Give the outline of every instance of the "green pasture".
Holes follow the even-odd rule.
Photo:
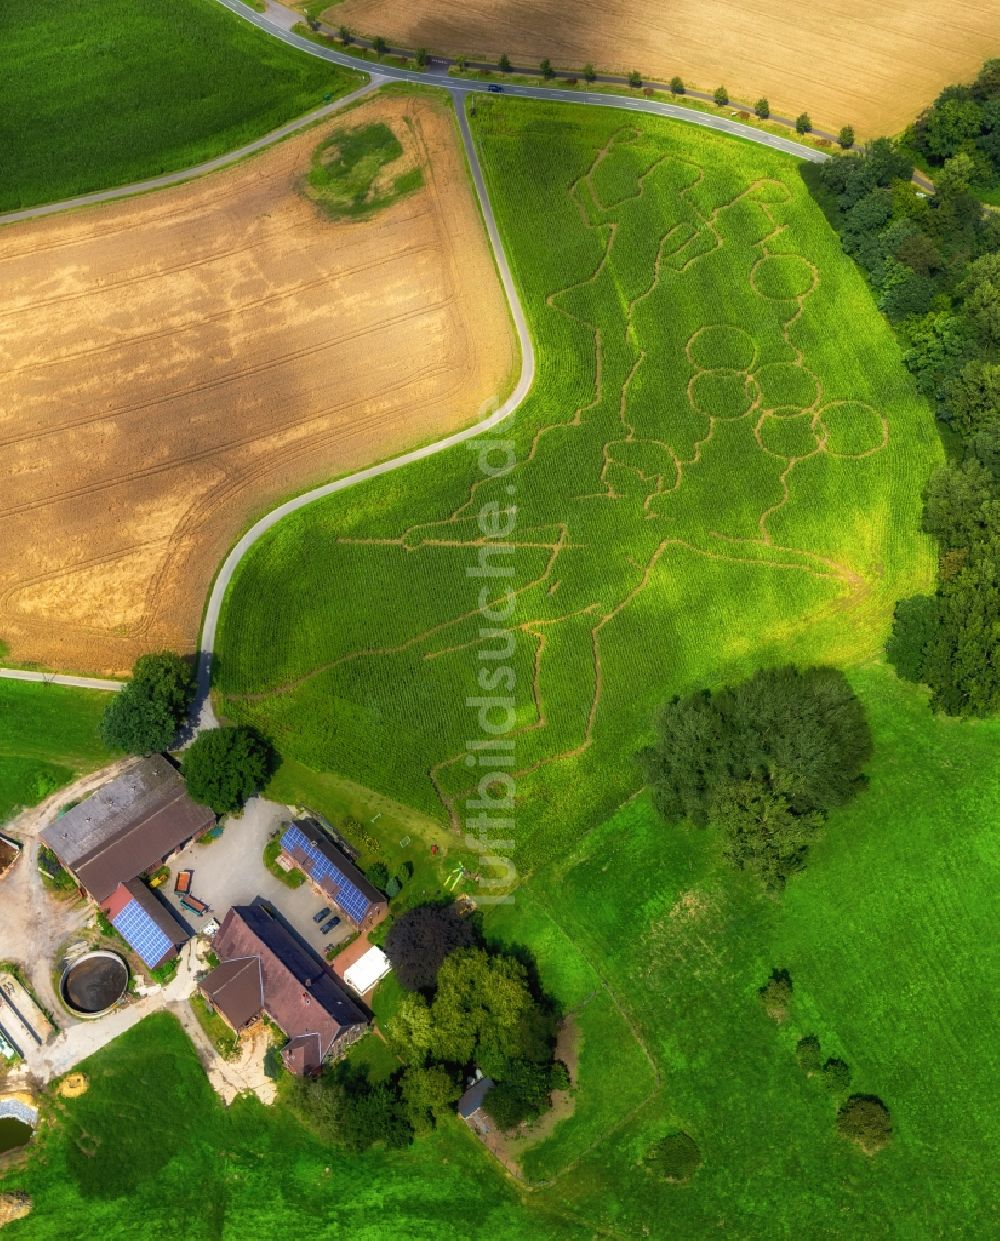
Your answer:
[[[508,662],[515,676],[518,866],[523,872],[566,851],[639,785],[634,758],[657,704],[672,692],[724,681],[776,660],[858,662],[880,651],[895,599],[930,583],[932,550],[919,532],[920,486],[941,453],[928,409],[915,395],[892,335],[788,157],[674,122],[565,105],[490,98],[476,103],[475,131],[497,216],[528,313],[539,357],[535,387],[519,413],[496,434],[510,442],[517,464],[503,478],[488,478],[467,446],[305,509],[277,527],[242,561],[226,600],[218,644],[217,686],[226,715],[258,724],[287,755],[314,770],[337,773],[444,823],[458,818],[476,775],[465,765],[465,741],[480,736],[474,708],[481,652],[499,644],[480,635],[479,590],[499,601],[509,581],[471,576],[484,554],[477,517],[487,505],[516,506],[510,585],[516,597]]]
[[[112,756],[100,740],[98,727],[108,694],[43,683],[32,683],[0,679],[0,824],[23,807],[35,804],[75,777],[110,760]]]
[[[0,7],[0,78],[4,83],[3,119],[0,123],[0,210],[11,210],[132,182],[195,164],[240,146],[359,84],[360,76],[294,50],[249,25],[210,0],[79,0],[75,3],[39,4],[31,0],[6,0]]]
[[[304,1235],[322,1241],[348,1236],[373,1241],[390,1236],[463,1240],[469,1236],[554,1241],[588,1236],[586,1232],[522,1201],[457,1119],[409,1150],[350,1157],[301,1128],[286,1107],[263,1108],[255,1099],[240,1099],[227,1109],[216,1097],[185,1033],[172,1016],[153,1015],[79,1066],[91,1081],[88,1093],[73,1100],[50,1097],[45,1110],[55,1123],[41,1127],[26,1165],[3,1170],[0,1189],[28,1191],[35,1205],[31,1215],[10,1230],[21,1241],[61,1241],[70,1236],[99,1235],[109,1241],[152,1241],[167,1235],[195,1241]]]
[[[993,925],[1000,856],[994,825],[1000,797],[1000,723],[959,723],[930,716],[923,691],[901,683],[882,665],[851,673],[870,715],[876,744],[868,788],[852,805],[834,813],[805,870],[776,901],[721,864],[711,831],[661,823],[644,795],[621,809],[574,850],[518,889],[515,906],[491,916],[487,925],[505,942],[526,945],[536,954],[543,980],[569,1011],[602,1016],[582,1028],[576,1111],[522,1158],[527,1177],[549,1183],[541,1196],[618,1235],[713,1236],[722,1221],[734,1237],[903,1237],[992,1236],[995,1182],[990,1168],[999,1135],[995,1111],[986,1106],[1000,1063],[989,1017],[1000,961]],[[878,1094],[891,1109],[895,1137],[888,1149],[871,1159],[837,1136],[832,1121],[842,1098],[799,1070],[794,1045],[807,1034],[820,1038],[822,1056],[843,1059],[852,1071],[851,1092]],[[650,1144],[678,1129],[697,1141],[704,1163],[690,1185],[679,1187],[657,1180],[642,1164]],[[794,985],[789,1020],[780,1026],[766,1016],[756,992],[774,969],[788,969]]]

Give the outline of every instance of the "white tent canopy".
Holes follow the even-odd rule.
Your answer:
[[[364,995],[391,970],[391,965],[386,955],[380,948],[372,946],[344,972],[344,980],[358,995]]]

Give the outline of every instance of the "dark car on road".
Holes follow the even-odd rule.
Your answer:
[[[494,83],[489,85],[488,89],[490,93],[503,93],[503,87],[499,84]]]
[[[329,934],[336,926],[340,924],[341,920],[340,916],[334,915],[322,928],[322,934],[325,935]]]
[[[313,918],[314,922],[318,924],[323,922],[323,921],[331,912],[330,907],[327,906],[322,908]]]

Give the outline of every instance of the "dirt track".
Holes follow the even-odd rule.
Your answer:
[[[2,399],[0,496],[0,635],[15,659],[108,674],[125,671],[137,653],[164,645],[190,651],[211,577],[240,528],[283,495],[471,423],[483,402],[502,390],[515,364],[510,327],[447,103],[419,99],[374,99],[345,118],[289,141],[240,167],[148,198],[0,231],[0,361],[8,377]],[[316,143],[337,126],[377,118],[390,122],[409,156],[423,161],[425,187],[367,221],[329,223],[295,188]]]
[[[363,35],[383,35],[392,44],[495,59],[505,50],[517,63],[536,65],[546,55],[559,67],[581,68],[588,61],[607,71],[626,73],[633,69],[664,82],[677,73],[694,86],[709,90],[725,83],[732,97],[746,103],[766,94],[774,111],[793,116],[807,110],[815,124],[829,129],[852,123],[860,138],[900,131],[946,84],[971,78],[986,57],[1000,55],[1000,0],[839,0],[820,6],[774,4],[771,0],[673,0],[653,4],[643,0],[476,0],[417,0],[402,6],[394,0],[344,0],[323,15],[334,27],[345,24]]]

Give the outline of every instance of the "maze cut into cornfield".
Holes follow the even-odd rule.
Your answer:
[[[216,680],[226,715],[260,724],[284,751],[318,770],[333,770],[460,827],[465,798],[478,777],[466,764],[466,741],[479,735],[474,697],[513,698],[519,867],[553,856],[639,786],[635,757],[656,706],[673,692],[733,679],[755,666],[789,660],[855,664],[879,652],[895,599],[930,582],[933,552],[919,533],[920,486],[940,452],[929,411],[915,395],[892,336],[788,157],[671,122],[561,105],[490,99],[478,103],[474,127],[493,202],[530,321],[539,361],[534,388],[489,455],[462,448],[306,509],[280,525],[246,557],[226,598]],[[512,577],[482,575],[500,554],[484,546],[483,514],[509,510]],[[482,654],[501,650],[511,675],[484,689]],[[492,602],[510,636],[484,636],[481,602]]]

